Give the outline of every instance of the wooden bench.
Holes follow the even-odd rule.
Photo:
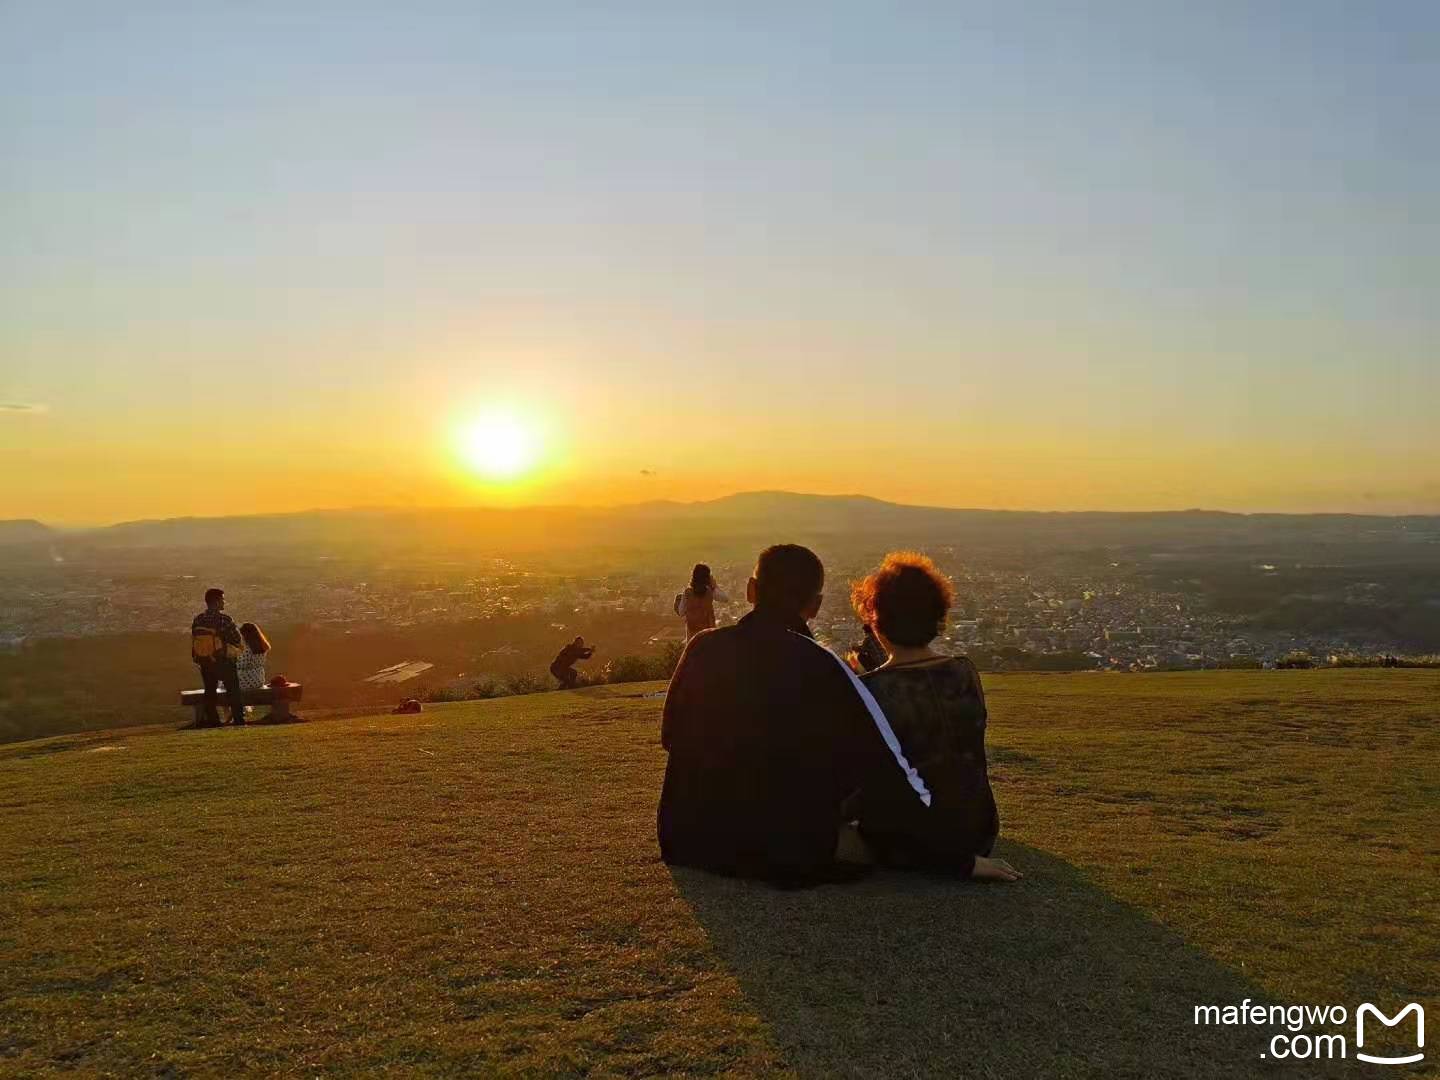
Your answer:
[[[279,687],[269,685],[242,693],[242,705],[271,705],[273,720],[280,722],[290,719],[290,703],[302,700],[304,685],[292,682]],[[196,726],[205,722],[205,693],[202,688],[180,691],[180,705],[193,708]],[[216,688],[215,701],[218,708],[228,708],[232,699],[226,690]]]

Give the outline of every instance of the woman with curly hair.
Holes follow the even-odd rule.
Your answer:
[[[910,764],[923,776],[933,795],[931,813],[943,815],[938,828],[946,838],[943,851],[925,837],[918,837],[884,819],[883,808],[872,806],[867,816],[862,792],[859,816],[861,832],[883,861],[895,865],[972,874],[977,877],[1014,881],[1021,875],[1002,860],[989,858],[999,831],[998,812],[988,778],[984,741],[987,713],[979,673],[968,658],[943,655],[931,647],[942,631],[954,596],[951,585],[926,556],[911,552],[892,552],[877,570],[852,586],[852,605],[862,624],[870,627],[888,655],[886,662],[861,678],[884,712]]]

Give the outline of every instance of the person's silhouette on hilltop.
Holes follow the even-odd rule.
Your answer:
[[[675,612],[686,621],[686,641],[701,631],[715,627],[717,623],[715,605],[717,601],[723,602],[728,599],[718,586],[708,564],[698,563],[693,567],[690,585],[676,597]]]
[[[228,694],[233,724],[244,725],[242,693],[236,662],[244,647],[242,635],[232,618],[224,612],[225,603],[223,589],[211,588],[205,592],[206,610],[192,619],[192,659],[199,667],[204,689],[204,719],[195,726],[220,726],[216,693],[217,685],[222,681]]]
[[[572,642],[563,647],[552,662],[550,672],[559,682],[562,689],[572,689],[577,685],[579,677],[573,666],[577,661],[591,658],[596,650],[593,646],[586,646],[583,637],[577,635]]]

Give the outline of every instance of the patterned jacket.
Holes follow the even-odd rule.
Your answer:
[[[243,648],[243,640],[234,621],[227,613],[207,609],[192,620],[192,659],[196,664],[236,658]],[[215,648],[210,655],[202,655],[200,643],[207,638],[218,639],[218,644],[224,648]]]
[[[925,776],[934,794],[933,813],[941,820],[944,833],[972,854],[988,854],[999,832],[998,812],[989,779],[985,744],[987,709],[978,671],[968,658],[958,657],[884,667],[861,677],[885,713],[909,762]],[[928,850],[924,838],[908,835],[908,824],[887,822],[880,812],[869,818],[861,811],[861,829],[883,838],[882,845],[896,847],[911,862],[933,864],[936,854]]]

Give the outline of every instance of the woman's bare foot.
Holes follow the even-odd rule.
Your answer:
[[[1024,875],[1004,860],[976,855],[971,878],[976,881],[997,882],[1013,882],[1022,879]]]

